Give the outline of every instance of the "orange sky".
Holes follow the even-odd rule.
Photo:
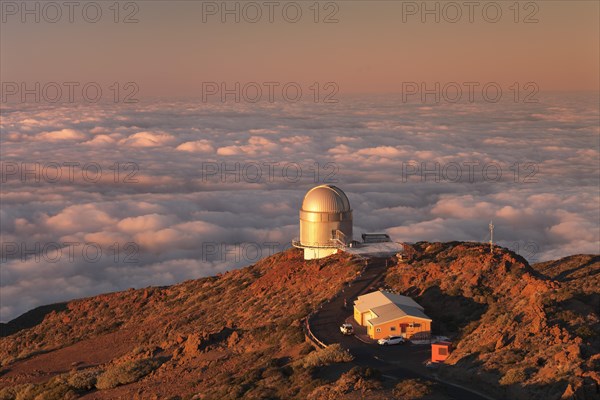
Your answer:
[[[104,14],[97,24],[84,22],[81,10],[74,10],[75,23],[69,23],[65,14],[57,23],[45,22],[42,13],[40,23],[35,23],[30,15],[26,23],[4,10],[0,39],[1,49],[1,81],[19,81],[138,82],[142,96],[180,96],[197,95],[204,81],[231,82],[337,82],[341,93],[384,92],[399,92],[403,82],[495,81],[507,86],[512,82],[536,82],[541,90],[599,90],[599,3],[595,1],[537,1],[535,9],[521,1],[520,22],[533,11],[538,23],[514,23],[513,1],[480,2],[473,15],[474,23],[468,23],[468,8],[462,7],[463,17],[456,23],[445,22],[444,17],[453,18],[456,12],[450,8],[441,10],[449,2],[439,2],[441,22],[435,23],[433,14],[425,24],[420,21],[421,15],[402,15],[407,2],[351,1],[336,2],[337,9],[320,2],[320,20],[333,11],[338,23],[314,23],[313,2],[296,2],[304,12],[298,23],[285,22],[281,9],[287,2],[278,2],[273,23],[268,23],[267,8],[262,7],[263,17],[256,23],[245,22],[240,10],[241,23],[233,23],[233,15],[223,24],[219,15],[208,15],[203,23],[202,2],[138,1],[137,24],[114,23],[110,2],[101,2]],[[503,12],[498,23],[485,21],[482,9],[488,3],[498,4]],[[121,10],[120,19],[133,10]],[[422,8],[424,2],[408,2]],[[428,2],[428,7],[434,8],[436,2]],[[495,15],[490,8],[487,17]]]

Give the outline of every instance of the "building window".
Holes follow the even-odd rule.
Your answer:
[[[390,328],[391,331],[396,331],[396,327],[393,326],[391,327]]]
[[[448,354],[447,349],[448,348],[440,347],[438,350],[439,355],[446,355]]]
[[[376,328],[376,332],[381,332],[381,328]]]

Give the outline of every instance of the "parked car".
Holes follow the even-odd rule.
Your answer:
[[[340,330],[342,334],[346,335],[350,335],[354,334],[353,328],[352,324],[346,323],[345,323],[340,326]]]
[[[401,344],[405,343],[405,339],[401,336],[389,336],[378,340],[378,344],[381,345],[390,345]]]
[[[433,336],[431,339],[431,343],[445,342],[449,342],[452,340],[446,336]]]

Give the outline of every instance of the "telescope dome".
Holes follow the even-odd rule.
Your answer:
[[[302,211],[315,212],[338,213],[347,212],[351,210],[349,201],[346,195],[342,190],[335,186],[329,185],[320,185],[308,191],[304,198],[302,205]]]
[[[334,254],[340,249],[346,248],[352,241],[352,210],[347,196],[341,189],[332,185],[320,185],[309,190],[304,197],[299,214],[300,220],[300,238],[292,242],[295,247],[304,248],[304,259],[318,259]]]

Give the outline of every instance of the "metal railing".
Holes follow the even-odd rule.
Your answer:
[[[302,243],[298,238],[292,239],[292,246],[299,248],[333,248],[344,249],[348,246],[344,243],[338,239],[330,239],[325,243]]]
[[[306,317],[305,322],[305,334],[306,338],[312,342],[316,347],[324,348],[328,347],[328,345],[321,341],[315,336],[310,327],[310,323],[309,321],[315,312],[314,311]]]
[[[324,301],[315,309],[308,314],[305,318],[304,325],[304,329],[305,337],[314,345],[321,348],[325,348],[329,346],[317,338],[315,334],[312,331],[310,324],[313,317],[316,314],[321,310],[324,305],[329,303],[333,301],[344,293],[345,288],[342,288],[342,290],[334,295],[331,299],[328,299]],[[368,259],[364,257],[360,256],[356,257],[365,263],[364,264],[355,279],[346,283],[349,287],[356,283],[359,279],[360,280],[368,265]],[[360,293],[364,292],[368,288],[368,284],[367,287],[363,288]]]

